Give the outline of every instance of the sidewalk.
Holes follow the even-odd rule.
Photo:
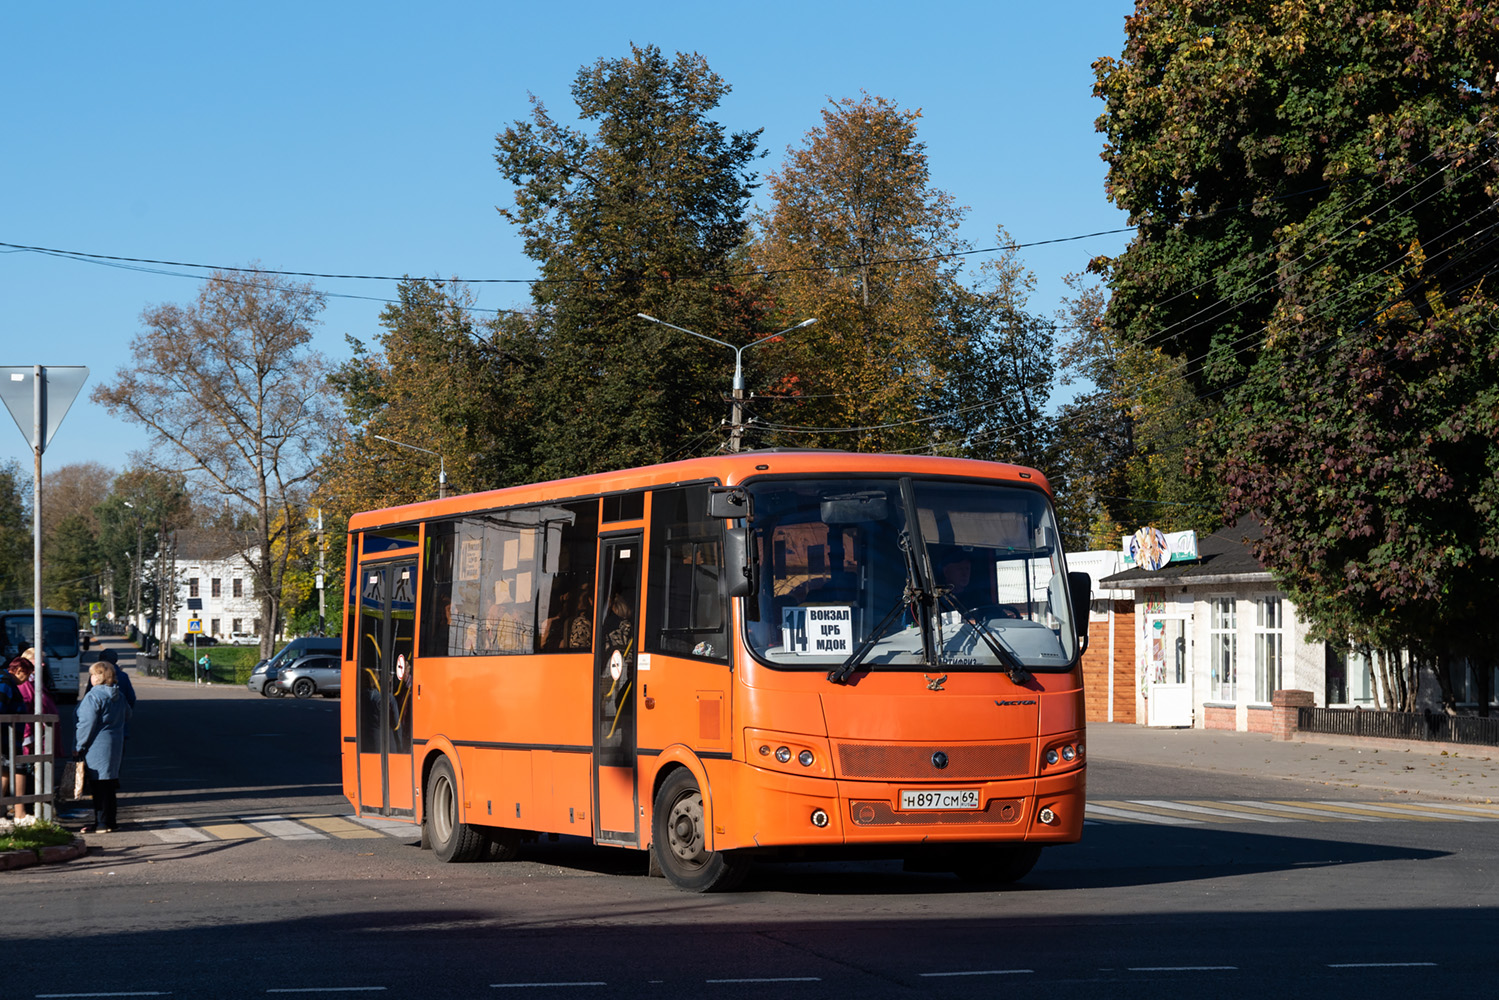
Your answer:
[[[1279,778],[1435,798],[1490,802],[1499,801],[1499,748],[1389,740],[1355,740],[1344,737],[1302,734],[1290,741],[1273,741],[1268,735],[1204,729],[1158,729],[1122,723],[1089,723],[1087,727],[1087,757],[1263,778]]]

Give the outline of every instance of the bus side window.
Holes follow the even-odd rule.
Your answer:
[[[658,491],[653,495],[645,640],[646,650],[728,662],[728,606],[723,568],[723,520],[708,517],[708,485],[698,485]]]

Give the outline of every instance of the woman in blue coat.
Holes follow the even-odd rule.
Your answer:
[[[118,780],[123,751],[125,725],[130,712],[126,698],[116,685],[113,665],[100,660],[90,670],[90,688],[78,706],[74,758],[84,760],[90,784],[96,823],[80,832],[112,832],[116,824]]]

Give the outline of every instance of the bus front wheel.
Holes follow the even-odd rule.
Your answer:
[[[694,892],[727,891],[737,886],[748,872],[749,862],[728,852],[707,851],[703,796],[691,772],[680,768],[667,777],[656,796],[654,806],[652,852],[663,875],[678,888]]]
[[[480,829],[459,821],[458,795],[452,764],[445,757],[437,760],[430,771],[426,784],[426,797],[424,821],[427,828],[427,838],[436,857],[443,862],[469,862],[477,859],[488,847],[488,839]]]

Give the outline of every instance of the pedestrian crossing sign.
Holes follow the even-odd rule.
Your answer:
[[[201,634],[203,631],[201,619],[190,619],[187,624],[187,634]]]

